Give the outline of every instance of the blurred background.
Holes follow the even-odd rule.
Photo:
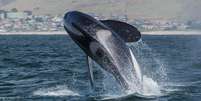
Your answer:
[[[63,31],[63,27],[62,20],[63,16],[67,11],[76,10],[83,11],[93,16],[98,19],[114,19],[123,21],[134,25],[143,31],[168,30],[199,30],[201,27],[201,13],[198,12],[201,10],[201,0],[58,0],[0,0],[0,32],[19,32],[36,31],[40,32],[45,31],[45,32],[54,31]]]

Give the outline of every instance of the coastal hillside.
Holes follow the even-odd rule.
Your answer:
[[[17,8],[17,9],[22,11],[25,10],[29,10],[33,11],[34,14],[39,14],[37,15],[44,14],[50,14],[52,15],[63,14],[67,11],[72,10],[79,10],[91,13],[94,12],[97,14],[100,14],[106,16],[127,14],[129,18],[134,18],[138,17],[143,18],[141,17],[148,18],[157,18],[172,19],[176,18],[177,19],[201,19],[201,14],[196,12],[201,10],[201,0],[197,0],[196,2],[191,2],[188,0],[11,0],[14,1],[4,6],[0,6],[0,9],[9,10],[13,8]]]
[[[16,1],[14,0],[0,0],[0,7],[2,7],[10,3]]]

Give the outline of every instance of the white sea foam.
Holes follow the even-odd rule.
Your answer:
[[[147,96],[160,96],[161,94],[161,89],[157,82],[152,79],[153,78],[148,78],[147,76],[143,76],[143,88],[142,95]]]
[[[33,95],[40,96],[79,96],[79,94],[71,90],[67,87],[63,85],[62,86],[58,86],[49,88],[43,88],[33,92]]]
[[[142,84],[143,88],[141,92],[139,93],[132,90],[132,89],[127,91],[125,94],[116,95],[110,94],[111,95],[106,95],[108,96],[102,99],[106,100],[109,100],[122,98],[126,97],[125,98],[129,96],[133,96],[147,98],[149,98],[161,96],[165,95],[161,92],[161,88],[156,81],[155,81],[151,78],[148,77],[144,75],[142,79],[143,79]]]

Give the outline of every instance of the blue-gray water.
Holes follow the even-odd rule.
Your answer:
[[[99,70],[95,70],[96,81],[100,82],[96,88],[97,93],[92,97],[91,95],[89,82],[87,72],[86,58],[84,54],[73,42],[67,35],[46,35],[42,36],[22,35],[14,35],[6,36],[2,35],[0,38],[0,100],[10,101],[11,100],[25,101],[29,100],[58,101],[80,101],[99,100],[103,98],[100,95],[108,96],[103,94],[105,90],[101,84],[105,84],[101,80],[104,74]],[[148,62],[145,64],[151,66],[145,68],[158,68],[162,63],[167,75],[162,81],[164,94],[150,98],[146,97],[137,97],[135,94],[119,98],[113,98],[109,100],[126,101],[195,101],[199,101],[201,98],[201,36],[142,36],[143,43],[146,43],[145,47],[138,50],[143,51],[137,56],[142,58],[138,59],[140,64],[143,66],[143,62]],[[153,59],[160,60],[160,63],[155,63]],[[146,57],[148,58],[143,60],[142,57]]]

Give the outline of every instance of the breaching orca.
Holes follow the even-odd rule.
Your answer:
[[[110,73],[114,76],[116,80],[123,88],[128,89],[129,85],[129,80],[135,78],[129,75],[131,75],[136,76],[136,72],[132,58],[132,55],[126,43],[135,42],[139,41],[141,37],[141,36],[140,32],[133,26],[123,22],[112,20],[97,20],[94,18],[84,13],[77,11],[70,11],[72,12],[67,12],[64,17],[64,27],[76,44],[85,52],[87,57],[88,69],[90,76],[90,81],[92,86],[94,85],[93,70],[92,66],[90,66],[89,62],[94,61],[98,64],[105,70]],[[135,81],[138,82],[140,81]]]

